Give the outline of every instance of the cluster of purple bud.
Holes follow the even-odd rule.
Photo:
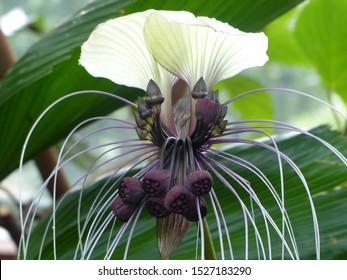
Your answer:
[[[112,210],[114,214],[120,221],[127,222],[136,211],[141,201],[145,200],[149,213],[157,218],[162,218],[167,216],[172,213],[181,214],[187,219],[191,221],[199,221],[199,216],[197,203],[199,203],[200,214],[201,218],[205,217],[207,213],[207,204],[202,196],[207,195],[210,191],[213,184],[213,180],[210,174],[206,170],[193,171],[187,178],[185,186],[174,186],[170,188],[170,175],[168,170],[164,169],[149,170],[140,181],[138,178],[128,177],[123,178],[119,184],[118,191],[119,196],[112,202]]]
[[[161,111],[161,105],[164,101],[164,98],[161,93],[160,89],[156,83],[151,79],[147,87],[145,99],[138,97],[138,109],[135,113],[136,131],[140,139],[144,140],[148,140],[159,146],[165,141],[166,134],[161,125],[159,116]]]
[[[198,151],[202,147],[207,144],[209,139],[223,132],[226,126],[227,122],[224,118],[227,112],[227,107],[219,102],[219,91],[208,91],[202,77],[194,86],[191,96],[194,100],[195,108],[196,125],[191,134],[181,138],[171,136],[175,134],[162,125],[160,118],[161,108],[164,98],[157,84],[152,80],[148,83],[145,99],[139,98],[137,111],[135,113],[136,131],[140,139],[150,141],[160,148],[160,163],[161,169],[154,169],[149,171],[141,178],[124,178],[119,184],[119,196],[112,204],[113,213],[120,221],[128,221],[136,211],[142,203],[146,203],[149,213],[159,219],[167,216],[173,213],[182,215],[190,221],[198,221],[200,217],[205,217],[207,213],[207,202],[202,198],[210,192],[213,184],[212,176],[205,170],[200,170],[188,172],[197,168],[194,163],[180,174],[177,170],[182,163],[191,163],[194,159],[188,157],[194,156],[194,151]],[[182,180],[177,180],[178,176]]]

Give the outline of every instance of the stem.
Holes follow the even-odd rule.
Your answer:
[[[205,259],[208,260],[217,260],[217,258],[214,247],[212,238],[208,224],[206,217],[204,217],[203,220],[203,227],[204,233],[205,239],[204,237],[205,247]]]
[[[51,147],[42,152],[37,156],[35,157],[35,161],[43,179],[46,180],[56,165],[57,159],[55,148]],[[0,29],[0,62],[1,60],[0,69],[0,80],[5,76],[7,72],[15,62],[15,56],[6,37]],[[63,172],[60,169],[58,172],[58,178],[56,190],[57,194],[56,193],[57,198],[61,197],[68,189],[69,185],[65,176]],[[49,184],[49,188],[52,194],[54,187],[54,183],[52,179]]]
[[[57,155],[56,148],[53,146],[45,150],[35,157],[35,162],[39,170],[43,180],[46,180],[57,165]],[[63,196],[69,189],[69,185],[64,173],[61,169],[57,173],[57,183],[54,187],[54,180],[50,180],[48,184],[48,188],[53,197],[54,192],[57,199]]]
[[[7,39],[0,29],[0,56],[1,60],[0,69],[0,79],[2,79],[5,75],[9,69],[15,62],[15,57],[7,40]]]
[[[8,230],[9,234],[11,235],[12,239],[16,244],[18,247],[19,243],[21,234],[21,230],[18,222],[15,217],[14,217],[10,208],[5,205],[0,205],[0,226],[3,227]]]

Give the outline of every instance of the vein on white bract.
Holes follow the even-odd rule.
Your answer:
[[[197,224],[197,235],[196,258],[211,258],[234,259],[233,242],[229,229],[233,222],[226,219],[215,188],[217,180],[234,196],[242,209],[245,231],[245,243],[244,258],[249,259],[249,232],[254,231],[259,259],[272,259],[272,234],[281,240],[282,258],[299,259],[300,255],[291,220],[285,208],[284,162],[292,168],[302,183],[302,190],[307,193],[312,215],[316,257],[320,256],[319,227],[311,194],[304,176],[294,162],[277,148],[276,139],[263,130],[269,127],[303,134],[316,140],[337,155],[346,166],[347,161],[343,155],[328,143],[305,131],[282,122],[271,120],[259,120],[229,121],[225,119],[229,104],[239,98],[262,91],[269,90],[298,94],[317,100],[302,92],[283,89],[260,89],[243,93],[231,100],[221,103],[219,93],[211,89],[217,82],[232,77],[245,69],[263,65],[267,60],[267,37],[262,33],[245,33],[226,24],[206,17],[195,17],[192,13],[149,10],[106,21],[96,28],[82,47],[80,63],[92,76],[108,78],[117,84],[140,88],[145,91],[145,98],[139,98],[136,104],[115,95],[98,91],[86,91],[76,92],[59,99],[44,111],[32,128],[23,149],[24,154],[32,132],[47,112],[57,104],[77,95],[90,94],[105,95],[123,102],[134,109],[134,121],[104,116],[87,119],[74,128],[63,143],[56,168],[42,186],[22,224],[24,232],[21,242],[21,257],[26,258],[34,222],[29,217],[35,216],[38,204],[49,180],[54,179],[58,170],[87,153],[100,150],[100,154],[84,174],[71,185],[71,190],[79,189],[78,212],[77,218],[78,236],[74,258],[85,259],[93,258],[95,249],[104,245],[104,259],[112,259],[121,249],[126,260],[137,223],[146,210],[156,220],[158,249],[161,259],[167,259],[176,251],[192,224]],[[219,146],[238,143],[255,145],[273,152],[277,160],[281,186],[274,186],[260,168],[245,160],[229,153]],[[228,167],[228,164],[236,164],[247,169],[262,181],[264,188],[268,189],[281,216],[281,222],[276,221],[263,205],[251,183]],[[122,162],[106,178],[88,211],[83,210],[83,200],[89,178],[105,166],[114,166],[116,162]],[[57,254],[59,245],[56,241],[56,219],[63,201],[69,197],[69,192],[58,202],[54,201],[52,214],[47,224],[39,255],[43,258],[45,239],[51,229],[53,233],[52,244],[53,258],[65,258]],[[89,139],[108,130],[120,135],[125,131],[131,131],[134,136],[84,148],[75,153],[74,149]],[[96,129],[84,135],[67,148],[67,144],[81,127],[96,120],[112,123],[105,127]],[[206,215],[211,212],[218,230],[219,254],[215,253]],[[242,135],[251,132],[267,138],[269,143],[256,140],[243,139]],[[251,204],[244,201],[237,191],[239,187],[248,194]],[[258,210],[263,218],[261,222],[255,219],[254,208]],[[260,222],[265,228],[265,234],[259,231]],[[123,247],[118,244],[125,238],[127,243]],[[109,153],[119,151],[117,155],[108,158]],[[318,100],[326,106],[330,105]]]

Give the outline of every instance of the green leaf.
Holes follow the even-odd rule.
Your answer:
[[[304,1],[302,0],[284,0],[280,1],[274,0],[245,0],[241,1],[237,0],[231,0],[227,1],[223,0],[207,1],[188,0],[179,2],[171,0],[162,1],[158,0],[152,1],[138,1],[128,7],[125,11],[127,13],[131,13],[148,9],[177,10],[185,10],[190,11],[199,16],[203,16],[214,17],[221,21],[227,22],[233,26],[238,28],[243,31],[253,32],[258,31],[270,22],[279,16]]]
[[[232,102],[229,110],[232,114],[235,109],[238,115],[241,119],[273,119],[273,103],[271,98],[266,92],[261,94],[249,96],[246,96]],[[242,93],[251,90],[265,87],[261,83],[256,80],[249,77],[241,74],[233,77],[230,79],[220,82],[215,88],[220,90],[224,100],[227,98],[231,98]],[[223,94],[226,93],[227,97]]]
[[[303,135],[283,137],[276,142],[281,151],[293,160],[298,166],[307,180],[316,209],[318,217],[321,240],[321,259],[345,259],[347,255],[347,179],[346,166],[331,152],[316,141]],[[294,171],[284,163],[285,177],[285,206],[292,223],[301,259],[315,259],[315,246],[311,212],[306,192]],[[77,208],[79,196],[79,192],[73,192],[65,199],[57,212],[56,222],[57,250],[58,258],[65,259],[73,258],[77,244]],[[244,218],[238,202],[233,195],[219,180],[215,179],[214,189],[222,206],[225,217],[229,227],[235,258],[240,259],[245,258],[244,251],[245,241]],[[159,258],[156,246],[155,235],[155,219],[145,211],[141,215],[133,236],[128,257],[132,259],[155,259]],[[241,145],[228,150],[230,154],[240,157],[252,163],[262,170],[279,192],[280,180],[278,173],[278,164],[276,155],[264,149],[255,146]],[[231,169],[248,180],[263,205],[279,226],[281,226],[281,214],[264,184],[252,173],[238,165],[223,163]],[[194,223],[187,234],[178,250],[171,258],[175,259],[195,259],[196,227]],[[330,130],[326,127],[319,127],[310,132],[315,135],[322,138],[347,155],[347,138],[338,133]],[[48,215],[35,226],[30,238],[28,258],[37,259],[42,237],[46,229]],[[107,191],[100,188],[102,181],[83,191],[81,223],[83,223],[97,195]],[[216,223],[211,206],[207,217],[217,253],[217,258],[221,257]],[[47,259],[53,258],[51,224],[47,225],[48,233],[43,247],[42,258]],[[107,229],[105,234],[95,248],[92,258],[100,258],[104,256],[108,240],[110,229]],[[274,259],[281,259],[281,244],[275,233],[271,231],[272,246]],[[249,236],[249,258],[257,258],[256,245],[254,237],[254,232],[250,225]],[[255,208],[255,217],[261,236],[266,240],[265,229],[260,211]],[[230,181],[245,204],[249,207],[249,196],[234,182]],[[122,258],[127,236],[127,232],[122,239],[114,258]],[[116,228],[111,235],[115,236],[121,224],[116,224]]]
[[[78,63],[81,44],[86,40],[93,29],[100,23],[110,18],[150,8],[158,9],[187,10],[200,15],[215,17],[238,27],[246,31],[256,31],[275,18],[303,0],[285,0],[281,1],[273,0],[260,0],[255,2],[251,0],[241,2],[237,0],[229,1],[220,0],[206,1],[191,0],[178,2],[174,0],[161,1],[155,0],[138,1],[122,0],[104,0],[91,3],[60,26],[50,32],[41,40],[33,46],[29,50],[0,83],[0,133],[1,137],[0,154],[0,179],[7,175],[18,166],[20,152],[26,136],[34,122],[43,110],[57,99],[75,91],[93,89],[108,91],[118,95],[134,99],[142,92],[115,85],[104,79],[98,79],[90,76]],[[94,95],[85,95],[68,99],[47,115],[34,134],[27,150],[26,159],[32,158],[36,154],[66,136],[72,127],[87,117],[106,114],[120,107],[122,103],[107,98]]]
[[[0,158],[0,179],[2,179],[18,166],[20,153],[26,137],[31,127],[40,114],[54,101],[72,92],[89,89],[97,89],[112,92],[119,95],[131,95],[135,96],[141,92],[120,87],[104,79],[97,79],[90,76],[78,63],[81,45],[88,37],[91,31],[101,22],[119,15],[121,8],[131,1],[125,0],[120,1],[110,0],[94,2],[48,34],[41,40],[33,46],[29,50],[10,70],[0,84],[0,133],[1,137]],[[58,141],[65,135],[79,122],[87,117],[110,112],[125,104],[95,95],[85,95],[72,98],[58,106],[46,117],[33,136],[26,158],[30,158],[40,151]]]
[[[347,2],[338,0],[324,1],[326,0],[314,0],[307,3],[304,7],[297,21],[295,28],[295,35],[301,47],[305,52],[307,56],[311,61],[322,78],[323,82],[331,93],[334,91],[342,96],[344,101],[347,102],[347,89],[346,85],[347,67],[346,69],[347,59],[346,53],[347,45],[347,19],[346,15],[347,11]]]
[[[270,59],[269,63],[281,63],[289,65],[297,65],[312,66],[311,62],[306,55],[306,53],[302,50],[301,46],[296,39],[294,35],[294,24],[298,13],[298,9],[294,9],[278,18],[265,27],[265,32],[269,39],[269,44],[267,53]]]

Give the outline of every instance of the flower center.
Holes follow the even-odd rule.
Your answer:
[[[138,103],[138,109],[135,113],[136,130],[140,139],[150,141],[159,148],[158,164],[145,173],[143,177],[130,180],[128,177],[123,179],[119,187],[119,196],[116,200],[121,201],[113,204],[120,207],[113,207],[115,216],[123,221],[129,219],[136,210],[136,205],[145,200],[149,212],[158,219],[165,217],[172,213],[180,214],[190,221],[197,221],[199,216],[204,217],[207,213],[207,205],[202,197],[210,192],[213,186],[213,180],[201,159],[204,151],[209,145],[209,140],[219,134],[223,133],[227,123],[224,119],[228,108],[219,102],[218,91],[207,92],[204,80],[200,78],[190,95],[179,100],[175,110],[181,112],[175,116],[176,126],[185,132],[178,135],[174,132],[169,130],[160,120],[161,108],[164,98],[155,82],[151,80],[148,85],[145,99],[139,98]],[[195,127],[191,129],[191,121],[184,121],[183,127],[179,122],[179,116],[191,116],[191,112],[185,112],[184,110],[190,110],[192,106],[184,106],[184,102],[189,98],[195,112]],[[141,193],[137,196],[131,192]],[[200,216],[197,210],[200,209]],[[126,212],[128,209],[131,213]]]

